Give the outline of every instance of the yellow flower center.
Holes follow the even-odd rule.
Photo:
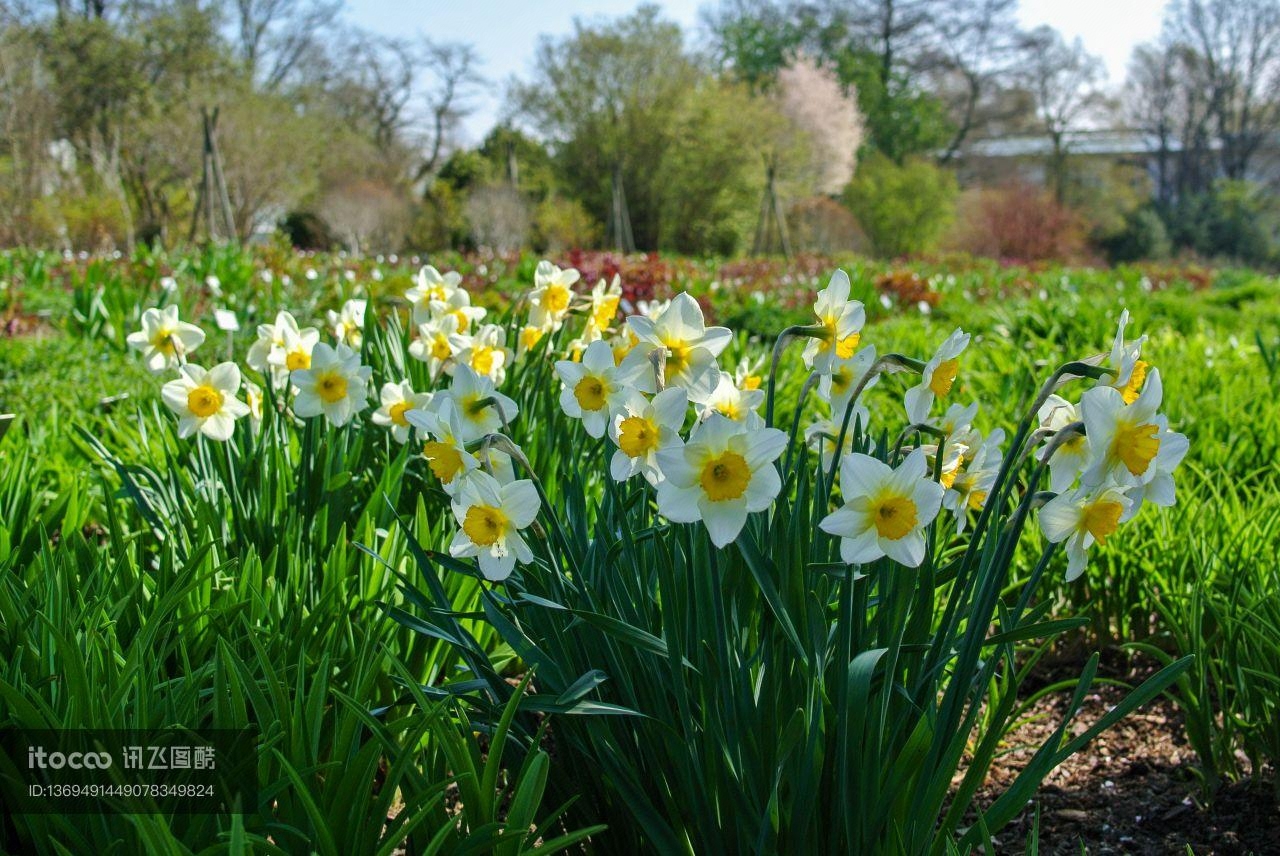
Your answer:
[[[339,402],[347,396],[348,386],[346,378],[336,372],[324,372],[316,380],[315,388],[318,395],[325,403],[331,404]]]
[[[1129,380],[1120,390],[1123,399],[1126,404],[1130,404],[1138,398],[1145,380],[1149,363],[1138,359],[1133,368]]]
[[[392,405],[389,409],[389,415],[393,424],[404,427],[408,427],[409,423],[403,414],[412,409],[414,405],[406,400]]]
[[[285,360],[286,368],[290,371],[302,370],[309,369],[311,364],[311,358],[309,354],[302,350],[295,350],[288,353]]]
[[[547,311],[555,315],[559,315],[567,310],[571,299],[571,291],[563,285],[553,283],[548,286],[543,297],[543,304]]]
[[[1106,538],[1116,531],[1123,508],[1119,502],[1108,500],[1101,500],[1091,504],[1084,509],[1081,525],[1100,544],[1104,544]]]
[[[585,411],[598,411],[605,407],[607,402],[607,386],[599,376],[586,375],[574,386],[574,395],[580,407]]]
[[[872,507],[872,518],[878,534],[881,537],[896,541],[904,537],[914,529],[917,523],[917,506],[911,498],[900,494],[889,494],[878,499]]]
[[[953,358],[939,364],[933,371],[929,385],[929,389],[939,398],[944,397],[950,392],[958,372],[958,359]]]
[[[427,441],[423,447],[423,455],[427,458],[429,466],[433,474],[444,484],[450,483],[463,469],[463,460],[460,452],[455,445],[446,442],[434,441]]]
[[[610,296],[601,300],[594,309],[592,317],[592,323],[598,330],[603,331],[608,327],[616,315],[620,296]]]
[[[479,546],[486,547],[491,546],[504,536],[508,523],[508,518],[500,509],[483,505],[475,505],[467,510],[462,526],[463,530],[473,543]]]
[[[667,377],[680,373],[687,366],[692,348],[683,342],[665,342],[667,352],[666,361],[666,373]]]
[[[471,359],[471,366],[478,374],[487,376],[491,374],[494,366],[495,352],[495,348],[482,345],[475,345],[472,350]]]
[[[532,326],[526,326],[521,330],[520,337],[521,348],[526,351],[535,347],[545,334],[543,328]]]
[[[948,470],[944,469],[940,476],[939,481],[942,486],[949,489],[953,487],[960,472],[960,467],[956,466]]]
[[[850,387],[853,381],[853,376],[851,371],[846,367],[842,367],[832,372],[831,378],[831,387],[833,395],[843,395]]]
[[[172,328],[163,327],[155,331],[150,344],[162,353],[169,356],[173,356],[177,350],[177,341]]]
[[[457,331],[461,334],[465,334],[469,331],[470,319],[460,308],[449,313],[457,321]]]
[[[1112,444],[1112,454],[1119,459],[1133,476],[1142,476],[1159,451],[1160,441],[1156,435],[1159,428],[1153,424],[1137,424],[1129,422],[1122,422],[1118,425]]]
[[[836,342],[836,356],[840,359],[848,359],[852,357],[860,341],[860,333],[856,332]]]
[[[219,412],[222,408],[223,398],[221,391],[209,385],[200,385],[188,392],[188,408],[193,415],[202,418],[207,418]]]
[[[743,496],[751,479],[751,471],[744,457],[733,451],[725,451],[720,455],[707,461],[702,468],[700,482],[704,492],[711,501],[735,500]]]
[[[440,361],[448,359],[452,355],[452,350],[447,337],[442,335],[437,335],[433,337],[430,348],[430,353],[433,358]]]
[[[747,375],[742,382],[741,386],[744,391],[750,391],[760,389],[762,384],[762,378],[757,375]]]
[[[967,502],[969,508],[975,510],[980,510],[985,504],[987,497],[987,492],[983,491],[974,491],[969,494]]]
[[[743,409],[737,400],[731,400],[729,401],[724,401],[714,405],[713,409],[717,412],[729,419],[735,421],[741,421],[744,415]]]
[[[659,429],[652,421],[640,416],[631,416],[622,420],[619,424],[619,432],[618,443],[621,450],[631,459],[644,457],[657,448],[659,437]]]

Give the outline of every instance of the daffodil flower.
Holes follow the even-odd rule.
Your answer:
[[[758,357],[753,361],[749,357],[743,356],[734,371],[734,382],[741,390],[751,390],[762,389],[764,384],[764,376],[762,372],[765,356]]]
[[[549,331],[545,328],[529,324],[522,327],[517,336],[516,358],[520,358],[535,348]]]
[[[453,270],[442,275],[435,267],[429,265],[421,268],[416,277],[415,286],[404,295],[412,307],[412,322],[417,326],[432,319],[432,302],[447,302],[456,290],[460,287],[461,275]]]
[[[845,504],[824,518],[818,525],[823,531],[840,538],[841,559],[850,564],[867,564],[885,556],[905,566],[916,567],[923,561],[926,550],[924,529],[937,517],[945,488],[929,478],[926,452],[917,448],[895,469],[876,459],[860,453],[849,453],[840,462],[840,488]]]
[[[819,377],[818,395],[830,404],[832,419],[841,420],[859,381],[866,376],[876,359],[876,351],[874,346],[869,346],[847,358],[836,358],[831,360],[829,371]],[[864,387],[863,391],[874,387],[879,380],[879,375],[875,375]]]
[[[250,413],[249,406],[235,397],[241,385],[241,376],[238,366],[232,362],[224,362],[208,370],[193,364],[185,364],[179,368],[179,377],[165,384],[162,389],[162,400],[179,418],[178,431],[179,437],[186,438],[198,432],[214,440],[226,441],[233,435],[235,420]]]
[[[371,376],[371,368],[360,364],[360,356],[345,344],[339,343],[333,347],[321,342],[312,350],[309,368],[294,371],[291,376],[296,392],[293,402],[294,414],[304,418],[322,415],[334,426],[344,426],[354,415],[367,407],[368,384]]]
[[[738,388],[734,381],[734,376],[726,372],[720,372],[719,382],[699,409],[699,418],[704,419],[713,413],[717,413],[733,421],[743,423],[749,429],[764,427],[764,419],[757,411],[764,402],[766,393],[762,390],[743,390]]]
[[[257,326],[257,339],[250,347],[246,357],[246,364],[265,375],[274,366],[284,366],[283,354],[285,346],[285,330],[290,329],[296,334],[299,330],[297,322],[289,311],[278,311],[274,324],[262,324]]]
[[[627,356],[624,364],[636,365],[647,360],[653,352],[660,349],[665,352],[664,385],[684,387],[693,403],[705,403],[719,381],[719,369],[715,360],[732,338],[731,331],[722,327],[706,327],[701,307],[693,297],[683,292],[672,299],[669,306],[654,318],[632,315],[627,320],[628,326],[640,342]]]
[[[817,420],[806,428],[805,437],[807,447],[818,449],[823,470],[829,472],[835,457],[852,452],[856,425],[860,425],[865,436],[869,422],[869,411],[864,405],[858,404],[854,408],[844,434],[843,444],[839,450],[836,448],[842,425],[834,419],[826,418]],[[842,409],[838,415],[842,422],[844,414]]]
[[[146,367],[155,375],[179,366],[205,339],[205,333],[198,326],[180,320],[178,306],[170,305],[162,309],[150,308],[144,311],[141,318],[142,330],[129,334],[126,341],[129,346],[141,350]]]
[[[544,260],[539,263],[535,271],[535,287],[529,296],[531,325],[552,330],[558,330],[570,308],[574,294],[571,287],[580,279],[580,273],[573,269],[562,269]]]
[[[470,333],[473,326],[483,320],[487,314],[487,310],[483,307],[472,306],[469,292],[459,287],[452,292],[446,300],[430,300],[431,317],[436,319],[446,316],[453,316],[457,321],[457,332],[464,335]]]
[[[468,337],[457,334],[450,337],[450,344],[456,351],[455,365],[468,366],[478,374],[488,377],[496,384],[501,384],[506,377],[506,368],[511,359],[511,353],[505,346],[506,329],[502,326],[492,324],[483,326],[472,336]],[[452,372],[454,366],[446,366],[446,371]]]
[[[959,371],[959,357],[970,342],[970,335],[957,328],[943,343],[924,367],[919,384],[906,391],[905,404],[908,419],[913,424],[921,424],[926,422],[935,400],[946,397],[951,391]]]
[[[1066,542],[1068,562],[1066,580],[1073,581],[1082,574],[1087,564],[1087,552],[1095,543],[1102,544],[1116,531],[1132,504],[1132,500],[1119,485],[1109,484],[1096,489],[1078,488],[1060,493],[1040,510],[1039,519],[1041,528],[1050,543]]]
[[[1140,484],[1129,487],[1126,492],[1133,504],[1123,520],[1127,520],[1136,514],[1144,502],[1149,502],[1159,507],[1170,507],[1176,504],[1176,491],[1172,473],[1181,462],[1189,450],[1189,439],[1181,433],[1170,432],[1162,439],[1160,448],[1151,465],[1153,472],[1149,479]]]
[[[965,453],[958,471],[954,474],[943,498],[943,507],[952,512],[956,519],[956,535],[962,534],[966,526],[969,510],[980,511],[985,505],[997,478],[1003,461],[1003,455],[1000,447],[1004,440],[1003,429],[996,429],[984,440],[979,441],[972,437],[968,438],[974,451]]]
[[[407,379],[397,384],[390,382],[383,385],[380,391],[380,406],[372,415],[372,423],[390,428],[394,441],[403,444],[407,442],[413,427],[405,415],[412,410],[422,410],[429,405],[433,397],[430,392],[416,393]]]
[[[327,316],[330,327],[336,340],[346,344],[354,349],[360,348],[362,341],[365,315],[367,303],[364,299],[351,299],[346,301],[338,312],[329,309]]]
[[[580,362],[565,360],[556,362],[555,369],[563,385],[560,395],[560,406],[572,418],[580,419],[589,436],[599,438],[604,435],[612,412],[621,405],[631,390],[653,391],[652,378],[646,373],[615,366],[611,347],[603,341],[597,341],[588,346]]]
[[[459,365],[455,370],[450,387],[444,394],[438,393],[433,401],[442,402],[447,398],[457,407],[464,441],[470,442],[489,434],[498,432],[515,418],[518,412],[518,406],[512,399],[496,391],[495,385],[489,377],[479,374],[466,365]]]
[[[437,396],[430,404],[430,409],[411,409],[404,414],[405,419],[416,428],[424,439],[422,451],[434,476],[438,479],[445,493],[452,496],[460,486],[464,475],[480,466],[479,460],[467,450],[467,432],[455,402],[447,396]]]
[[[504,485],[485,472],[477,470],[466,474],[451,503],[453,513],[460,527],[449,546],[449,553],[455,557],[477,557],[481,572],[489,581],[501,581],[510,576],[517,562],[526,563],[533,561],[533,553],[519,531],[533,524],[539,509],[539,499],[536,489],[530,480],[520,480]]]
[[[614,414],[609,425],[609,437],[617,446],[610,463],[610,472],[615,481],[622,482],[640,473],[652,485],[657,486],[664,478],[658,463],[658,453],[665,449],[681,447],[682,443],[679,433],[683,425],[688,405],[685,391],[678,387],[671,387],[659,393],[649,400],[637,391],[631,391],[623,404]]]
[[[319,342],[320,333],[317,329],[309,327],[300,330],[285,326],[282,330],[283,346],[278,350],[273,350],[269,359],[277,378],[289,376],[294,372],[310,368],[312,364],[312,355]]]
[[[1058,443],[1054,452],[1048,463],[1050,471],[1050,489],[1057,494],[1070,488],[1089,463],[1090,455],[1089,439],[1084,433],[1076,433],[1071,437]],[[1057,432],[1074,423],[1081,421],[1078,407],[1059,395],[1050,395],[1037,413],[1041,428]],[[1052,435],[1045,442],[1038,454],[1038,459],[1043,461],[1053,440]]]
[[[1140,395],[1130,404],[1126,404],[1121,391],[1109,386],[1098,386],[1084,393],[1080,404],[1081,416],[1089,439],[1090,462],[1082,477],[1082,484],[1092,488],[1110,481],[1124,486],[1143,485],[1155,478],[1158,468],[1155,464],[1162,445],[1175,435],[1168,431],[1166,417],[1158,412],[1162,397],[1162,386],[1159,371],[1153,370]]]
[[[688,442],[682,447],[671,447],[657,451],[657,460],[664,479],[657,486],[658,511],[674,523],[704,522],[713,545],[723,547],[735,539],[745,524],[748,514],[767,509],[779,493],[781,482],[773,462],[781,455],[787,444],[787,434],[772,428],[752,430],[719,414],[713,414],[695,428]]]
[[[457,316],[445,315],[418,325],[418,335],[409,346],[409,354],[416,359],[427,363],[432,377],[438,376],[445,364],[465,348],[470,346],[470,338],[460,336]]]
[[[1114,371],[1099,380],[1100,384],[1118,389],[1126,405],[1136,400],[1143,387],[1150,365],[1141,359],[1142,347],[1146,339],[1145,335],[1127,343],[1124,337],[1126,327],[1129,321],[1129,314],[1126,308],[1121,314],[1117,331],[1109,357],[1109,365]]]
[[[861,302],[849,299],[851,285],[848,275],[842,270],[836,270],[827,287],[819,292],[813,308],[823,332],[821,337],[809,339],[802,356],[806,366],[821,374],[829,374],[835,361],[852,358],[861,339],[861,330],[865,322],[865,308]]]
[[[615,275],[610,283],[606,283],[603,278],[598,282],[589,295],[590,303],[587,330],[594,334],[595,338],[601,337],[613,323],[617,315],[622,293],[619,276]]]
[[[262,389],[249,380],[244,382],[246,404],[248,408],[249,422],[252,436],[256,437],[260,433],[263,416],[263,407],[264,399]]]

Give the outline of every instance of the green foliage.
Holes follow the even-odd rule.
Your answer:
[[[952,174],[924,160],[912,160],[902,165],[895,164],[887,155],[874,154],[863,159],[845,194],[845,201],[859,221],[878,256],[894,257],[922,253],[932,248],[954,215],[954,203],[959,188]]]
[[[1102,242],[1102,246],[1108,257],[1113,263],[1117,263],[1147,259],[1159,259],[1167,257],[1172,249],[1167,229],[1156,211],[1149,207],[1143,207],[1133,212],[1126,220],[1122,229]]]

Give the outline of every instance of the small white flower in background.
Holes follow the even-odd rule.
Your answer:
[[[764,376],[762,372],[765,358],[763,355],[753,360],[746,356],[742,357],[735,369],[734,376],[734,382],[743,391],[761,389],[764,384]]]
[[[919,313],[926,316],[931,314],[932,309],[929,303],[924,300],[919,300],[916,307]]]
[[[501,384],[505,378],[507,365],[511,362],[512,354],[505,346],[506,328],[499,325],[492,324],[483,326],[471,337],[454,334],[450,340],[450,346],[456,350],[455,364],[469,367],[477,373],[489,378],[496,384]],[[446,371],[452,372],[453,366],[447,366]]]
[[[846,359],[837,358],[831,362],[830,372],[821,376],[818,385],[818,393],[821,398],[829,403],[833,420],[841,420],[858,383],[867,373],[876,360],[876,351],[874,346],[869,346],[856,354]],[[879,380],[879,374],[868,382],[864,390],[874,387]]]
[[[179,368],[179,377],[165,384],[162,389],[162,400],[179,418],[178,431],[179,437],[186,438],[198,432],[214,440],[226,441],[233,435],[235,420],[250,413],[250,407],[235,397],[240,388],[241,378],[238,366],[232,362],[224,362],[208,370],[193,364],[186,364]]]
[[[273,324],[260,324],[257,328],[257,340],[250,346],[246,359],[247,364],[252,368],[265,374],[273,364],[283,366],[284,338],[284,329],[291,329],[296,333],[299,327],[293,316],[288,311],[279,311]],[[274,353],[276,359],[271,359]]]
[[[622,291],[619,277],[615,275],[611,282],[607,283],[602,278],[591,291],[588,329],[593,331],[598,337],[603,335],[610,327],[616,318],[621,298]]]
[[[205,285],[213,296],[220,297],[222,292],[220,279],[214,275],[208,275],[205,279]]]
[[[412,322],[416,325],[423,324],[432,318],[431,302],[447,302],[460,285],[462,276],[454,270],[442,275],[435,267],[427,265],[421,268],[415,279],[415,285],[404,294],[412,307]]]
[[[457,332],[461,334],[470,334],[473,325],[483,320],[487,314],[487,310],[482,307],[476,307],[471,305],[470,293],[460,287],[451,292],[445,300],[431,300],[429,304],[432,318],[439,318],[446,315],[455,317],[457,324]]]
[[[1126,342],[1124,335],[1129,319],[1128,309],[1124,309],[1121,314],[1118,324],[1118,328],[1109,357],[1109,366],[1113,371],[1099,380],[1098,384],[1112,387],[1118,390],[1126,404],[1134,402],[1142,389],[1147,375],[1149,364],[1141,359],[1141,349],[1146,340],[1145,335],[1135,340]]]
[[[742,423],[749,429],[764,427],[764,421],[757,411],[765,399],[765,391],[760,389],[750,390],[740,390],[735,383],[733,375],[721,371],[719,382],[705,402],[699,406],[699,419],[706,419],[713,413],[717,413],[733,421]]]
[[[529,293],[530,311],[530,325],[558,330],[570,308],[574,294],[571,287],[580,279],[580,273],[574,269],[562,269],[543,259],[538,265],[535,271],[535,288]]]
[[[819,323],[824,329],[824,337],[809,339],[802,356],[806,366],[822,374],[829,374],[835,361],[852,358],[859,343],[866,316],[863,304],[859,301],[849,299],[851,285],[848,275],[842,270],[836,270],[827,287],[818,293],[813,308]]]
[[[658,511],[672,522],[683,523],[703,522],[714,546],[724,547],[736,538],[745,524],[748,514],[768,509],[779,492],[781,481],[774,463],[787,446],[787,434],[774,428],[751,430],[718,414],[714,414],[696,426],[685,446],[665,448],[656,453],[663,479],[657,486]]]
[[[908,418],[913,425],[926,422],[936,398],[945,398],[951,391],[959,370],[959,357],[970,342],[971,336],[958,328],[945,340],[925,366],[919,384],[907,390],[904,401]]]
[[[418,325],[418,336],[409,346],[409,354],[416,359],[426,362],[432,375],[437,376],[447,361],[456,356],[455,341],[459,350],[470,345],[470,339],[466,337],[459,337],[457,316],[446,315]]]
[[[451,508],[460,527],[448,549],[453,557],[477,557],[481,573],[490,581],[501,581],[510,576],[517,562],[526,563],[533,561],[533,553],[519,531],[533,524],[541,503],[531,480],[520,480],[504,485],[485,472],[476,469],[466,475],[452,501]]]
[[[1053,543],[1065,542],[1068,559],[1066,581],[1073,581],[1083,573],[1087,563],[1087,551],[1094,543],[1103,544],[1107,538],[1115,532],[1133,502],[1118,485],[1109,484],[1098,489],[1079,488],[1063,492],[1050,501],[1040,510],[1039,519],[1041,528],[1048,540]]]
[[[869,410],[863,405],[857,404],[851,414],[840,449],[837,453],[836,445],[839,440],[843,415],[843,410],[839,415],[840,422],[833,419],[820,419],[807,426],[805,433],[806,446],[819,450],[823,471],[829,471],[837,454],[843,455],[852,451],[856,427],[860,425],[865,435],[869,421]]]
[[[1088,437],[1081,433],[1077,433],[1062,442],[1049,460],[1050,478],[1050,489],[1057,494],[1070,488],[1089,463],[1090,447]],[[1069,425],[1080,421],[1079,409],[1069,401],[1057,395],[1050,395],[1040,409],[1038,416],[1040,428],[1057,432]],[[1051,435],[1044,442],[1037,456],[1039,460],[1043,462],[1050,443],[1055,442]]]
[[[409,411],[426,409],[433,397],[430,392],[416,393],[407,379],[399,383],[385,382],[380,391],[380,406],[371,417],[374,424],[389,427],[393,437],[397,442],[402,444],[408,441],[412,426],[405,416]]]
[[[636,314],[646,317],[654,318],[665,312],[671,304],[671,300],[655,300],[646,301],[642,300],[637,302],[636,307]]]
[[[444,394],[437,394],[432,406],[450,399],[457,408],[464,442],[469,442],[502,430],[504,423],[509,424],[518,414],[518,406],[512,399],[496,391],[493,381],[488,377],[477,373],[466,365],[459,365],[453,375],[450,387]]]
[[[1123,486],[1144,485],[1155,478],[1159,468],[1155,463],[1162,445],[1176,435],[1168,430],[1166,417],[1158,412],[1162,397],[1162,385],[1159,370],[1153,370],[1140,395],[1130,404],[1125,404],[1122,392],[1108,386],[1098,386],[1084,393],[1079,407],[1089,440],[1090,462],[1082,477],[1082,483],[1093,488],[1109,481]]]
[[[248,415],[252,435],[256,437],[260,430],[263,416],[263,405],[264,399],[262,389],[252,382],[246,380],[244,384],[245,400],[249,410]]]
[[[653,377],[648,373],[615,366],[611,347],[605,341],[596,341],[587,347],[580,362],[565,360],[556,362],[555,369],[563,385],[559,398],[561,407],[570,417],[582,420],[583,426],[590,437],[599,438],[603,436],[608,426],[610,416],[624,401],[631,390],[653,391]]]
[[[295,414],[301,417],[313,417],[323,414],[330,423],[336,426],[344,426],[356,414],[367,407],[368,385],[371,375],[371,367],[360,365],[360,355],[341,342],[334,347],[320,343],[315,345],[310,357],[310,367],[294,371],[291,376],[296,389],[293,407]]]
[[[142,351],[145,364],[149,371],[157,374],[176,367],[205,340],[205,333],[198,326],[180,320],[178,306],[170,305],[162,309],[152,308],[145,310],[141,318],[141,330],[130,334],[127,338],[127,345]]]
[[[950,404],[942,416],[931,418],[927,423],[946,435],[948,445],[958,443],[970,450],[975,450],[980,440],[978,433],[972,428],[981,404],[975,401],[968,405]]]
[[[356,278],[356,273],[352,270],[346,270],[343,274],[344,278],[349,282],[354,282]]]
[[[657,394],[650,400],[635,390],[631,392],[621,407],[613,414],[609,426],[609,436],[618,448],[611,459],[610,472],[615,481],[624,481],[641,473],[650,484],[656,486],[664,478],[658,464],[657,454],[666,448],[679,447],[682,443],[679,433],[683,425],[688,404],[685,391],[678,387],[671,387]]]
[[[234,311],[223,309],[219,309],[214,312],[216,326],[221,330],[225,332],[237,332],[240,328],[237,317]]]
[[[526,325],[518,332],[517,339],[516,358],[521,357],[536,347],[542,340],[548,332],[545,328],[538,327],[533,325]]]
[[[956,535],[963,533],[967,523],[967,511],[972,510],[977,511],[983,508],[994,485],[1003,461],[1001,446],[1004,440],[1004,431],[996,428],[984,441],[976,442],[971,453],[966,452],[961,469],[955,475],[943,498],[943,507],[953,512],[956,518]]]
[[[294,372],[311,367],[313,353],[319,342],[320,334],[316,328],[310,327],[299,330],[287,326],[282,329],[282,346],[278,351],[273,350],[269,359],[274,368],[283,372]]]
[[[872,457],[858,453],[845,454],[840,463],[840,488],[845,504],[825,518],[818,524],[823,531],[839,537],[841,557],[849,564],[866,564],[885,556],[908,567],[916,567],[923,561],[926,550],[924,529],[937,517],[945,488],[930,479],[925,450],[916,449],[895,469]]]
[[[893,305],[893,301],[889,294],[882,292],[879,297],[879,301],[883,308],[887,309],[891,309]]]
[[[260,277],[263,282],[269,284],[273,281],[274,277],[272,271],[268,269],[265,269],[260,272]]]
[[[461,484],[460,477],[480,466],[478,459],[466,449],[466,432],[457,406],[454,401],[446,396],[441,396],[437,405],[433,399],[431,410],[410,410],[404,414],[407,421],[425,437],[422,452],[432,472],[440,482],[446,494],[452,496]]]
[[[732,332],[723,327],[706,327],[701,307],[689,294],[682,292],[676,296],[664,310],[655,317],[631,316],[627,319],[628,326],[640,342],[627,356],[625,362],[634,365],[647,364],[651,354],[658,349],[666,350],[664,386],[679,386],[685,389],[691,402],[704,403],[719,382],[719,370],[716,359],[732,338]]]
[[[160,279],[159,282],[160,287],[166,292],[171,293],[175,292],[177,288],[177,282],[175,278],[171,276],[165,276]]]
[[[346,301],[338,312],[331,310],[327,311],[327,319],[334,336],[337,340],[355,349],[361,347],[367,301],[362,299],[351,299]]]

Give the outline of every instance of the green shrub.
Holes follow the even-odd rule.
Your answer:
[[[846,190],[845,201],[859,221],[877,255],[892,257],[923,253],[933,248],[943,231],[953,218],[958,186],[953,175],[924,160],[910,160],[900,166],[881,154],[873,154],[862,162],[854,179]]]

